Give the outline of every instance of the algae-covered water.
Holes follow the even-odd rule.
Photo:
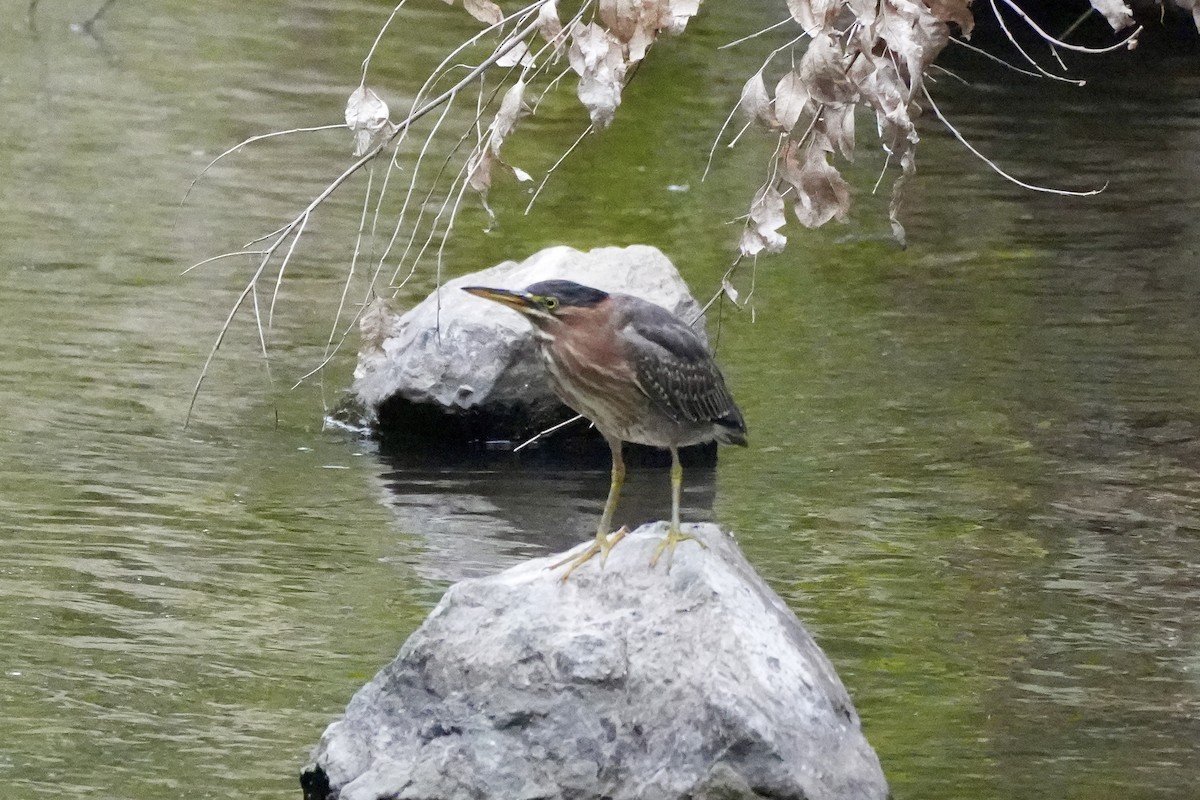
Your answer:
[[[324,727],[421,620],[449,582],[586,538],[607,488],[604,466],[568,470],[500,455],[471,462],[378,454],[372,445],[321,426],[351,376],[352,354],[338,354],[321,380],[290,386],[321,362],[361,212],[365,175],[320,211],[291,265],[276,310],[268,380],[251,316],[237,319],[184,428],[192,385],[252,264],[236,258],[180,275],[182,268],[276,228],[348,161],[345,132],[305,134],[259,144],[217,165],[179,208],[187,184],[220,151],[257,132],[338,121],[388,3],[205,3],[114,4],[91,39],[67,28],[92,12],[86,3],[39,4],[36,32],[15,12],[0,27],[0,342],[0,643],[0,796],[22,798],[298,797],[296,774]],[[884,159],[870,149],[871,120],[861,119],[852,222],[794,234],[788,250],[734,276],[754,312],[722,311],[718,355],[751,428],[751,448],[723,451],[718,469],[688,475],[685,515],[718,520],[818,638],[848,686],[898,799],[1192,797],[1200,764],[1200,71],[1197,50],[1142,48],[1095,71],[1084,90],[1024,80],[969,59],[935,84],[940,107],[976,146],[1022,178],[1074,188],[1109,187],[1084,200],[1033,193],[1003,182],[928,119],[906,203],[907,251],[887,241],[886,196],[869,193]],[[684,37],[658,46],[631,86],[614,126],[566,161],[527,216],[520,186],[495,189],[496,226],[472,206],[444,254],[453,275],[554,245],[654,244],[674,260],[700,297],[716,291],[764,160],[754,142],[716,156],[708,181],[700,180],[715,133],[764,53],[753,45],[712,52],[776,15],[766,4],[711,4]],[[447,44],[475,28],[460,8],[416,2],[378,58],[376,84],[399,104]],[[575,137],[585,115],[566,101],[527,121],[507,147],[525,169],[546,168]],[[622,512],[632,521],[667,514],[666,471],[633,472]],[[437,278],[427,261],[399,295],[400,305],[425,295]]]

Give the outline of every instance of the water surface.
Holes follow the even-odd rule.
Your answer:
[[[185,429],[190,393],[218,329],[252,265],[231,259],[180,277],[181,268],[275,228],[347,162],[344,134],[311,134],[255,146],[217,166],[179,210],[183,190],[210,159],[246,135],[336,121],[388,4],[332,2],[116,4],[92,40],[67,29],[92,10],[83,3],[42,4],[35,33],[15,14],[0,29],[0,94],[7,112],[0,147],[0,401],[0,523],[6,555],[0,567],[0,780],[11,797],[298,797],[295,775],[322,729],[399,646],[453,579],[490,572],[586,537],[607,488],[605,467],[569,469],[501,456],[468,462],[380,456],[371,445],[322,428],[322,416],[350,379],[350,355],[336,357],[323,379],[289,387],[321,361],[353,243],[366,179],[352,183],[319,214],[285,281],[270,339],[269,379],[250,316],[236,321]],[[869,196],[883,159],[866,146],[872,123],[861,119],[852,223],[794,235],[790,249],[735,278],[755,310],[722,314],[719,355],[751,427],[751,448],[725,451],[717,470],[689,472],[684,514],[732,529],[753,563],[815,633],[850,689],[897,798],[1191,797],[1200,760],[1200,328],[1199,225],[1200,69],[1195,50],[1140,50],[1096,69],[1084,91],[1021,80],[968,59],[954,68],[973,85],[938,79],[937,102],[977,146],[1024,179],[1106,192],[1086,200],[1031,193],[1000,180],[928,120],[905,213],[910,248],[886,242],[885,198]],[[472,207],[446,251],[446,270],[458,274],[551,245],[654,244],[670,254],[700,296],[715,292],[737,235],[734,225],[765,163],[761,143],[719,153],[708,182],[699,181],[713,137],[763,50],[711,50],[757,27],[774,10],[714,4],[685,37],[658,48],[629,91],[616,124],[570,159],[527,217],[516,186],[496,190],[497,226]],[[429,2],[402,20],[376,80],[397,107],[447,44],[473,28],[460,10]],[[578,132],[583,113],[566,100],[527,122],[510,155],[528,170],[548,167]],[[632,522],[668,513],[666,471],[633,472],[622,514]],[[397,302],[421,298],[437,279],[424,262]]]

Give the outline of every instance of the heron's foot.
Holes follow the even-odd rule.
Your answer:
[[[677,527],[672,527],[666,536],[657,546],[650,562],[650,567],[654,568],[665,551],[667,555],[667,563],[669,568],[676,546],[683,541],[694,541],[704,549],[708,549],[703,541],[692,535],[682,533]]]
[[[598,533],[596,539],[579,556],[569,557],[551,565],[548,569],[556,569],[569,563],[568,567],[560,577],[560,582],[565,582],[577,568],[599,554],[601,555],[601,569],[605,563],[609,552],[628,532],[627,527],[623,527],[608,535]]]

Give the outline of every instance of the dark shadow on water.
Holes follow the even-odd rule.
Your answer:
[[[407,549],[401,558],[425,578],[446,581],[493,573],[526,559],[563,551],[594,536],[609,488],[610,468],[608,448],[602,445],[583,449],[545,448],[517,453],[471,448],[385,450],[380,453],[386,504],[395,512],[398,530],[416,538],[422,546]],[[635,527],[646,522],[670,518],[669,456],[667,452],[626,446],[628,473],[613,524]],[[685,523],[710,520],[715,494],[715,470],[710,447],[694,449],[684,460],[684,489],[680,516]]]

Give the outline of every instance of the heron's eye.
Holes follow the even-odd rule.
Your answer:
[[[558,306],[559,302],[556,297],[550,296],[545,299],[544,303],[546,308],[551,311],[555,310]]]

